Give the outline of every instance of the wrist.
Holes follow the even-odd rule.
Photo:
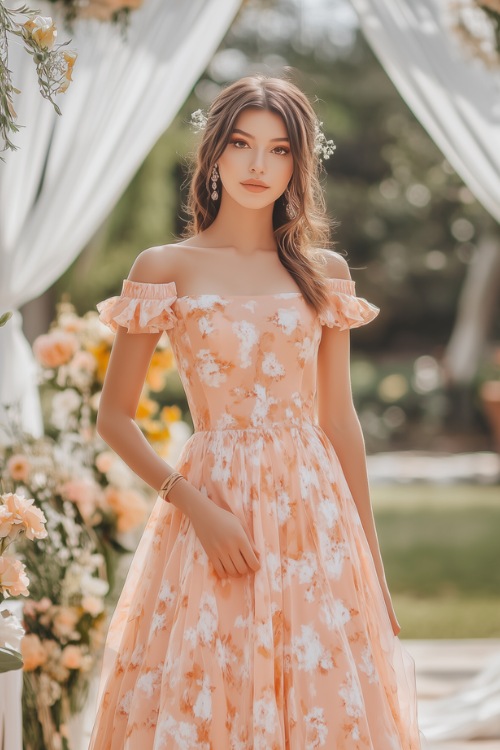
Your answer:
[[[176,482],[176,483],[169,492],[167,501],[174,505],[186,515],[190,518],[200,500],[200,493],[185,478]]]

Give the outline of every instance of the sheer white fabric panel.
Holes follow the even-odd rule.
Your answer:
[[[467,57],[450,27],[449,5],[447,0],[350,0],[358,15],[361,27],[374,52],[404,99],[464,182],[493,217],[500,222],[500,70],[488,70],[478,61]],[[447,698],[419,703],[419,725],[429,740],[449,740],[500,737],[500,660],[496,660],[460,690]]]
[[[500,222],[500,70],[492,71],[486,69],[481,63],[466,56],[459,41],[450,30],[449,3],[444,0],[351,0],[363,32],[381,63],[404,99],[461,178],[487,210]]]
[[[13,73],[13,84],[23,92],[13,101],[22,129],[11,137],[20,150],[4,152],[6,163],[0,165],[0,313],[15,309],[44,292],[67,268],[98,229],[161,134],[165,131],[211,58],[240,6],[240,0],[191,0],[188,4],[169,0],[146,0],[142,8],[132,14],[127,42],[123,40],[119,28],[93,20],[77,21],[72,38],[64,32],[61,18],[53,5],[41,0],[32,6],[58,23],[58,43],[71,38],[69,47],[78,53],[71,86],[55,99],[63,114],[58,117],[51,104],[40,96],[33,62],[16,37],[9,47],[9,67]],[[23,426],[37,436],[41,431],[40,407],[33,379],[33,359],[21,327],[21,317],[18,313],[0,331],[0,404],[22,400]],[[19,7],[17,0],[7,0],[9,7]]]

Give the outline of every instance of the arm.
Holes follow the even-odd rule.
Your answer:
[[[377,536],[370,496],[366,462],[365,444],[361,426],[353,402],[350,375],[350,332],[336,327],[331,328],[324,326],[318,357],[318,420],[321,427],[334,447],[353,498],[371,551],[377,573],[384,595],[394,630],[399,628],[392,607]],[[328,258],[327,272],[332,278],[351,279],[348,264],[341,255],[329,253]]]
[[[134,420],[149,365],[161,333],[128,333],[126,328],[120,326],[115,337],[100,399],[96,426],[98,433],[115,452],[129,465],[132,470],[154,489],[159,490],[164,480],[174,469],[158,456]],[[167,274],[174,279],[173,259],[168,259],[165,253],[156,248],[151,248],[140,253],[133,265],[128,277],[132,281],[160,283]],[[196,493],[189,492],[190,484],[182,480],[177,482],[169,494],[169,500],[185,513],[190,514]]]
[[[139,333],[129,333],[126,327],[118,326],[102,391],[97,418],[97,431],[113,450],[120,455],[133,471],[152,487],[158,490],[164,481],[175,469],[164,462],[155,452],[135,422],[137,408],[150,361],[161,334],[143,330]],[[234,513],[219,506],[216,498],[209,498],[185,478],[175,484],[168,494],[168,501],[188,516],[195,532],[210,560],[219,578],[236,577],[257,571],[260,566],[257,549],[247,529]],[[141,253],[135,262],[128,277],[129,281],[142,282],[148,284],[163,284],[165,277],[172,281],[177,277],[175,265],[175,254],[168,255],[163,248],[152,248]]]

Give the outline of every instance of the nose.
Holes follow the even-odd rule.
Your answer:
[[[250,169],[251,172],[256,173],[263,174],[265,170],[264,157],[263,153],[256,152],[255,157],[251,166]]]

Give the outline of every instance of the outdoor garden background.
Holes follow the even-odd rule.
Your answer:
[[[500,256],[498,224],[461,180],[399,94],[360,30],[354,11],[346,0],[245,0],[212,60],[164,134],[159,138],[110,214],[77,258],[47,291],[21,308],[23,329],[39,364],[46,454],[37,443],[37,456],[53,462],[59,445],[62,461],[92,465],[92,480],[107,504],[102,514],[92,499],[66,484],[54,514],[63,514],[71,501],[81,528],[76,544],[88,552],[86,584],[79,593],[80,620],[57,624],[57,612],[27,604],[24,621],[42,638],[43,628],[69,647],[75,626],[94,660],[90,660],[94,682],[106,624],[155,494],[127,471],[98,439],[85,449],[74,437],[91,435],[112,338],[95,320],[95,303],[118,293],[139,251],[178,240],[184,227],[188,160],[197,140],[189,123],[191,112],[206,107],[224,84],[254,71],[280,75],[287,69],[313,102],[327,137],[335,139],[336,154],[325,163],[324,183],[330,217],[338,223],[333,234],[335,249],[347,258],[358,294],[379,306],[381,313],[371,325],[351,333],[353,394],[365,437],[375,518],[389,586],[404,639],[500,639],[500,487],[500,261],[492,262],[485,296],[477,303],[477,269],[489,246]],[[192,429],[186,398],[165,336],[154,357],[136,419],[152,444],[171,464]],[[56,725],[62,749],[72,748],[60,716],[43,726],[35,691],[44,669],[33,649],[24,678],[25,747],[29,750],[59,749],[46,739]],[[90,378],[70,381],[74,374],[44,357],[44,335],[63,330],[76,334],[82,372],[89,352],[93,359]],[[22,547],[33,571],[30,602],[59,596],[55,588],[44,590],[43,563],[54,531],[48,537]],[[72,704],[61,708],[61,716],[77,715],[85,704],[86,692],[74,690],[77,680],[68,650],[65,668],[59,675]],[[21,478],[23,467],[6,452],[2,469],[5,477],[13,466]],[[47,521],[55,529],[61,518],[55,515]],[[79,662],[78,669],[85,684],[85,662]],[[325,23],[330,17],[334,6],[336,23]],[[468,357],[459,355],[463,343]]]

